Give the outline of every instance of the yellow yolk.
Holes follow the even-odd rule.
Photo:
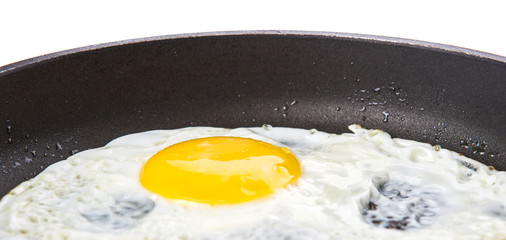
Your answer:
[[[246,202],[272,193],[295,181],[300,174],[300,166],[298,161],[288,148],[277,147],[265,142],[247,138],[233,137],[209,137],[181,142],[170,146],[158,152],[147,161],[141,170],[140,181],[143,186],[150,191],[169,199],[180,199],[210,204],[226,204]]]

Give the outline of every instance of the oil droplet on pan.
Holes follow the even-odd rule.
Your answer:
[[[391,113],[385,112],[387,111],[383,111],[382,113],[384,116],[383,122],[386,122],[384,123],[388,122],[388,118],[390,114]]]

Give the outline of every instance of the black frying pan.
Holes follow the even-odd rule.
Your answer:
[[[0,196],[4,195],[17,184],[36,175],[51,163],[65,159],[75,152],[104,145],[112,139],[126,134],[154,129],[166,129],[190,126],[211,126],[230,127],[271,125],[304,128],[312,128],[335,133],[348,132],[347,125],[357,123],[367,128],[378,128],[390,132],[392,136],[426,142],[459,152],[501,170],[506,170],[505,144],[506,130],[506,58],[469,50],[415,41],[356,35],[327,33],[259,32],[240,32],[171,36],[127,41],[88,47],[48,55],[0,67],[0,125],[4,130],[0,132]]]

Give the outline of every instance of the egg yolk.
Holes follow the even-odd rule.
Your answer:
[[[301,173],[298,161],[288,148],[277,147],[265,142],[247,138],[233,137],[209,137],[181,142],[170,146],[158,152],[147,161],[141,170],[140,181],[145,188],[168,199],[181,199],[214,205],[219,204],[229,204],[245,202],[268,195],[296,180]]]

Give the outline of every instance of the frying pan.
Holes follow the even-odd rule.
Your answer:
[[[334,33],[256,31],[176,35],[132,40],[92,46],[47,55],[0,67],[0,149],[0,196],[4,195],[17,184],[36,175],[53,162],[62,160],[79,151],[102,146],[114,138],[131,133],[155,129],[168,129],[192,126],[246,127],[266,124],[319,130],[334,133],[348,132],[347,126],[356,122],[366,128],[383,129],[395,137],[425,142],[455,151],[501,170],[506,170],[505,148],[506,124],[506,58],[465,49],[417,41],[362,35]]]

